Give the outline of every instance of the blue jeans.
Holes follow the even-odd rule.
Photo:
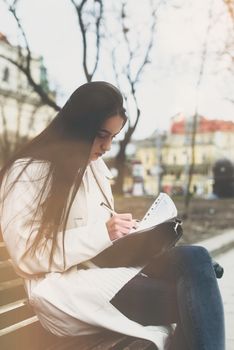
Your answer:
[[[135,321],[143,325],[161,325],[171,323],[176,323],[176,328],[169,347],[170,350],[225,350],[224,320],[223,305],[213,266],[209,254],[205,248],[197,246],[178,246],[158,257],[153,258],[145,268],[136,276],[125,285],[114,297],[110,302],[130,319]]]

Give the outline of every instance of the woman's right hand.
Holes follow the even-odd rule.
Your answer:
[[[116,214],[111,217],[106,223],[106,225],[111,241],[122,237],[130,233],[130,232],[136,225],[136,220],[133,220],[132,215],[133,214],[128,213],[124,213],[122,214]]]

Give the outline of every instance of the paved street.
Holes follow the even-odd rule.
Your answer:
[[[218,262],[223,266],[225,270],[224,275],[222,279],[218,280],[222,295],[224,303],[225,316],[226,332],[226,350],[234,350],[234,248],[226,253],[216,257],[217,262]]]

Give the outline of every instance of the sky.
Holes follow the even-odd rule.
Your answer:
[[[154,130],[167,130],[170,125],[171,117],[181,112],[187,117],[193,115],[195,111],[208,118],[234,120],[234,104],[229,101],[234,99],[234,75],[227,68],[229,63],[227,57],[217,59],[215,52],[224,50],[224,44],[228,38],[229,20],[225,12],[223,0],[169,0],[163,1],[157,12],[157,22],[154,47],[151,53],[151,62],[146,68],[137,89],[137,95],[141,112],[141,120],[133,137],[138,138],[144,138],[150,136]],[[32,51],[43,56],[50,78],[54,86],[59,87],[59,101],[62,105],[76,87],[85,82],[81,69],[81,50],[79,33],[77,29],[77,19],[73,9],[68,0],[20,0],[19,14],[26,32]],[[144,41],[147,36],[149,25],[147,1],[127,0],[135,28],[139,28],[139,38]],[[15,45],[19,39],[15,23],[7,11],[3,0],[0,0],[0,32],[6,34],[10,41]],[[110,63],[110,54],[105,46],[106,53],[94,80],[106,80],[115,84],[113,73]],[[201,56],[205,47],[207,51],[202,78],[197,90],[197,84],[202,62]],[[118,23],[114,21],[108,23],[108,30],[118,37]],[[118,50],[119,59],[124,56],[120,42]],[[108,0],[108,7],[117,3],[113,0]],[[207,37],[207,29],[210,24],[210,29]],[[130,118],[132,109],[130,105]]]

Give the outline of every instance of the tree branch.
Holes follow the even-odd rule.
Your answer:
[[[35,92],[39,95],[43,103],[44,103],[55,109],[57,111],[58,111],[62,108],[58,106],[54,100],[52,100],[39,84],[36,83],[32,77],[29,71],[20,64],[9,57],[8,57],[4,55],[0,54],[0,58],[2,58],[8,61],[17,67],[20,71],[24,73],[27,78],[29,83],[33,88]]]
[[[184,205],[184,218],[188,218],[188,210],[191,197],[190,194],[190,188],[191,186],[195,163],[195,151],[196,139],[198,119],[198,97],[199,91],[204,73],[205,66],[207,57],[208,41],[209,35],[212,25],[211,23],[212,15],[213,4],[214,0],[211,0],[210,5],[208,17],[208,23],[202,51],[200,68],[199,69],[198,76],[195,88],[196,90],[197,98],[195,108],[192,125],[191,136],[191,161],[189,165],[188,172],[188,179],[186,188],[185,192]]]
[[[142,62],[139,66],[136,73],[134,78],[132,74],[131,69],[136,52],[131,49],[130,41],[128,37],[129,31],[125,23],[125,19],[127,18],[126,11],[126,1],[122,2],[121,14],[121,18],[122,30],[123,34],[126,44],[129,56],[128,61],[126,68],[126,76],[128,80],[130,87],[132,97],[133,97],[136,108],[136,118],[134,124],[130,128],[132,135],[136,128],[139,121],[140,115],[140,111],[136,95],[136,86],[140,79],[141,74],[142,74],[145,67],[149,62],[149,57],[154,43],[155,31],[156,24],[157,20],[156,13],[161,4],[161,2],[156,10],[153,5],[153,1],[150,2],[152,23],[150,29],[150,36],[149,41],[146,47],[144,56]],[[140,42],[137,47],[141,48]]]
[[[97,17],[95,25],[96,25],[96,55],[95,62],[93,70],[92,75],[93,76],[97,68],[99,60],[100,52],[100,26],[103,15],[103,2],[99,0],[94,1],[98,3],[99,3],[100,8],[100,12],[98,16]]]
[[[31,53],[28,42],[26,36],[25,32],[22,25],[21,24],[19,17],[17,15],[16,11],[16,7],[18,0],[15,0],[12,5],[9,5],[7,1],[5,0],[3,1],[8,5],[8,9],[10,13],[11,12],[15,20],[19,30],[22,36],[23,37],[27,52],[26,60],[27,66],[26,64],[26,69],[30,72],[31,54]],[[21,50],[20,46],[19,49]]]
[[[119,142],[120,148],[116,157],[116,167],[118,170],[118,177],[115,184],[115,192],[122,193],[123,189],[124,173],[126,162],[126,148],[129,143],[134,132],[138,124],[141,114],[136,93],[136,89],[142,75],[145,67],[149,62],[149,58],[154,42],[156,22],[156,9],[153,8],[153,1],[150,2],[151,8],[151,13],[152,23],[150,29],[150,34],[148,43],[147,45],[144,41],[143,45],[138,40],[138,44],[133,49],[131,46],[130,36],[131,32],[126,23],[127,17],[126,10],[127,2],[123,1],[121,6],[120,17],[121,15],[120,21],[122,32],[123,38],[126,45],[127,59],[124,71],[124,77],[127,78],[127,81],[130,88],[130,95],[134,102],[135,108],[135,118],[132,124],[129,123],[127,131],[125,133],[123,140]],[[135,63],[135,59],[140,51],[142,51],[142,46],[146,47],[143,56],[142,61],[137,68],[134,76],[133,70]],[[115,49],[112,52],[112,64],[114,72],[117,82],[121,81],[120,80],[116,62]],[[162,2],[158,5],[160,6]],[[128,97],[126,100],[128,101]],[[135,33],[135,27],[134,30]]]
[[[70,0],[76,11],[79,27],[81,32],[83,49],[83,56],[82,63],[86,79],[89,83],[91,81],[97,69],[100,53],[100,28],[101,22],[103,15],[103,1],[101,0],[94,0],[94,6],[96,2],[97,3],[99,4],[99,12],[97,16],[94,15],[95,19],[95,23],[96,47],[96,52],[93,70],[89,71],[88,66],[88,45],[87,38],[88,30],[88,26],[85,26],[84,17],[84,8],[88,1],[89,0],[82,0],[80,4],[78,5],[75,0]]]
[[[26,58],[26,67],[24,64],[24,57],[25,57],[22,53],[22,49],[20,46],[18,47],[19,51],[19,55],[22,59],[22,61],[18,62],[4,55],[0,54],[0,57],[6,60],[16,66],[26,77],[29,83],[34,90],[40,97],[43,103],[47,104],[48,105],[58,111],[61,109],[56,103],[44,90],[40,84],[36,83],[36,82],[33,77],[31,71],[31,65],[32,57],[30,48],[27,39],[26,34],[21,23],[19,18],[17,15],[16,10],[16,6],[18,2],[18,0],[13,1],[13,4],[11,5],[5,0],[3,0],[7,5],[10,12],[13,16],[17,24],[17,26],[20,32],[24,39],[25,44],[27,53]]]

